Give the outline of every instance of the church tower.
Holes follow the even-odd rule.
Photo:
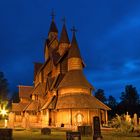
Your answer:
[[[82,65],[82,60],[79,48],[78,49],[77,39],[76,41],[75,31],[73,31],[73,37],[72,38],[71,47],[69,51],[68,58],[68,71],[73,70],[82,70],[83,66]]]
[[[86,94],[91,95],[91,92],[93,88],[91,84],[88,82],[83,73],[83,64],[82,59],[78,45],[75,34],[75,31],[73,31],[73,35],[71,43],[71,46],[68,53],[68,71],[61,82],[58,87],[59,89],[59,95],[63,95],[76,94]]]
[[[57,49],[58,45],[58,30],[54,20],[54,13],[52,13],[52,20],[49,30],[48,34],[48,38],[45,43],[45,47],[44,51],[45,55],[45,61],[50,57],[52,52],[56,49]]]

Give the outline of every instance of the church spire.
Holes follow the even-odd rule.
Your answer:
[[[49,33],[52,32],[58,33],[58,30],[54,21],[55,20],[52,20],[49,31]]]
[[[65,18],[63,18],[62,21],[63,21],[63,25],[61,34],[59,43],[65,43],[69,44],[70,42],[68,36],[68,34],[66,28],[65,22]]]
[[[73,33],[73,37],[72,38],[71,45],[68,55],[68,71],[75,70],[82,70],[83,67],[82,62],[82,61],[79,48],[78,47],[78,46],[75,34],[76,29],[74,28],[72,29]]]
[[[49,30],[48,35],[48,37],[45,44],[45,50],[44,48],[45,52],[44,50],[45,56],[45,60],[49,60],[47,59],[52,55],[52,51],[56,49],[57,49],[58,45],[58,29],[57,28],[54,20],[55,16],[54,11],[52,11],[51,15],[52,19]]]
[[[81,58],[80,49],[79,51],[78,45],[75,34],[76,30],[77,31],[73,25],[73,28],[71,30],[73,33],[73,35],[71,43],[71,47],[69,51],[68,58],[74,58],[72,57]]]
[[[51,32],[58,33],[58,30],[54,21],[55,15],[54,11],[53,10],[51,14],[52,20],[49,30],[49,34]]]

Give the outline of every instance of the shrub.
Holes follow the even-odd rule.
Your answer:
[[[129,133],[134,131],[134,126],[131,120],[132,119],[128,119],[127,120],[126,115],[121,115],[120,117],[117,113],[116,116],[116,117],[111,120],[111,125],[114,129],[115,128],[120,132],[125,133]]]

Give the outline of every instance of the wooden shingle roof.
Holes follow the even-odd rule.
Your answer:
[[[36,62],[34,64],[34,81],[35,79],[35,78],[38,72],[43,65],[42,63]]]
[[[28,103],[23,103],[19,102],[21,103],[12,103],[12,110],[10,111],[15,112],[20,112],[24,111],[26,107],[30,104],[30,102]]]
[[[57,80],[54,86],[54,89],[57,89],[59,85],[63,79],[65,75],[61,73],[58,75],[58,76]]]
[[[41,104],[37,101],[32,101],[28,106],[26,109],[26,111],[38,111],[40,107]]]
[[[71,43],[69,41],[68,35],[65,24],[63,24],[62,31],[60,36],[60,40],[59,43],[69,43],[67,44]]]
[[[82,94],[78,93],[80,94],[71,94],[60,96],[58,98],[56,106],[56,109],[100,109],[109,110],[111,109],[96,98],[95,97],[90,95]]]
[[[58,30],[54,21],[55,20],[52,20],[49,31],[50,34],[50,32],[54,32],[58,33]]]
[[[46,83],[40,83],[35,87],[34,88],[31,93],[33,94],[40,95],[44,95],[46,90]]]
[[[21,85],[17,86],[19,87],[19,97],[22,98],[30,98],[31,92],[33,89],[33,87],[31,86],[26,86]]]
[[[70,49],[68,54],[68,58],[76,57],[77,58],[81,58],[80,50],[79,49],[77,41],[75,35],[75,33],[73,33],[73,35]]]
[[[72,71],[68,71],[61,82],[60,83],[58,87],[58,88],[71,87],[78,87],[89,88],[93,89],[93,86],[88,82],[83,73],[82,70],[70,70]]]

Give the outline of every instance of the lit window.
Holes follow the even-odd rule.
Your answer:
[[[79,113],[79,114],[76,115],[76,119],[77,123],[81,124],[83,121],[83,115]]]

